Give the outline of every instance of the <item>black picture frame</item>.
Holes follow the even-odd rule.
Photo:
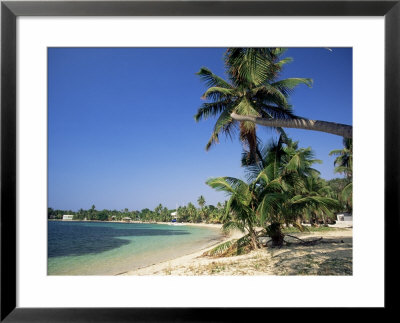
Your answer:
[[[16,308],[17,293],[16,288],[16,184],[16,133],[16,19],[20,16],[384,16],[385,24],[385,206],[385,311],[395,307],[394,300],[390,298],[390,289],[399,284],[398,274],[394,274],[394,258],[389,256],[391,252],[398,253],[391,241],[399,232],[399,182],[400,178],[399,167],[400,148],[399,144],[400,76],[400,0],[390,1],[270,1],[85,1],[2,1],[1,6],[1,287],[1,321],[8,322],[172,322],[238,321],[242,312],[251,311],[251,317],[266,317],[266,310],[273,311],[279,309],[209,308],[42,308]],[[289,318],[294,315],[286,309],[280,309]]]

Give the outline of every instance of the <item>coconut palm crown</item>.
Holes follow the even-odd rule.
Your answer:
[[[206,146],[206,151],[214,144],[219,142],[221,132],[229,137],[239,130],[239,138],[250,156],[256,156],[257,146],[256,123],[249,121],[238,121],[232,117],[232,114],[270,119],[276,119],[283,120],[296,118],[288,101],[289,96],[293,89],[300,84],[312,85],[312,80],[308,78],[291,78],[279,80],[279,75],[284,65],[293,60],[289,58],[280,58],[286,49],[280,48],[229,48],[225,54],[225,61],[227,81],[216,75],[204,66],[197,74],[204,82],[208,88],[201,98],[208,100],[200,106],[195,116],[196,121],[213,117],[218,117],[213,130],[211,137]]]

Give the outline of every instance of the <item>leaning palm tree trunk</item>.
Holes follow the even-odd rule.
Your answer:
[[[322,121],[318,120],[312,120],[303,118],[289,119],[269,119],[247,115],[239,115],[235,113],[231,113],[232,118],[238,121],[250,121],[260,125],[272,127],[293,128],[319,131],[332,134],[338,135],[347,138],[352,138],[352,126],[348,125],[331,122]]]

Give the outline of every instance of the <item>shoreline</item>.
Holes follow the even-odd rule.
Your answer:
[[[193,256],[198,257],[206,251],[211,249],[220,244],[233,239],[237,239],[243,236],[243,233],[239,232],[240,231],[235,231],[229,234],[225,234],[220,231],[220,237],[210,240],[202,246],[197,250],[190,252],[186,254],[175,257],[168,260],[163,260],[159,262],[141,267],[135,269],[119,273],[113,275],[116,276],[137,275],[136,274],[137,271],[141,271],[154,266],[163,266],[163,264],[169,263],[175,261],[179,261],[182,259],[190,258]],[[204,227],[221,230],[223,224],[192,223],[184,223],[184,225],[199,227]],[[169,223],[159,222],[156,224],[167,224]]]
[[[233,239],[239,238],[244,234],[237,232],[226,236],[219,242],[189,254],[165,261],[118,274],[122,276],[132,276],[153,275],[162,276],[166,275],[181,276],[218,275],[228,276],[233,275],[352,275],[352,228],[337,228],[335,231],[296,233],[295,236],[310,240],[322,237],[324,242],[320,244],[309,246],[297,244],[295,239],[291,239],[290,244],[279,248],[262,248],[240,256],[215,258],[211,257],[202,257],[203,253],[221,243]]]
[[[149,247],[142,247],[138,241],[139,245],[138,252],[135,251],[135,247],[125,248],[123,252],[123,258],[119,258],[118,253],[114,254],[108,254],[105,259],[108,257],[117,260],[105,267],[102,258],[91,260],[99,262],[99,266],[93,270],[88,271],[84,265],[81,269],[78,264],[76,267],[73,262],[67,271],[61,268],[64,272],[54,271],[51,275],[105,275],[109,276],[120,275],[126,272],[162,262],[171,260],[221,243],[226,237],[220,230],[222,225],[214,224],[203,224],[203,223],[180,226],[168,225],[170,223],[156,223],[161,226],[151,225],[140,225],[122,226],[118,223],[113,225],[111,221],[90,221],[91,222],[96,222],[95,227],[103,225],[112,228],[131,229],[135,230],[142,229],[146,231],[156,230],[154,234],[157,235],[157,232],[172,232],[173,237],[175,231],[180,232],[190,238],[180,238],[175,241],[182,241],[179,243],[172,241],[172,244],[168,243],[164,243],[157,245],[157,242],[150,242],[150,245],[154,245],[159,246],[152,253]],[[85,226],[86,221],[64,221],[49,221],[49,224],[54,223],[54,225],[58,224]],[[161,241],[167,241],[165,237]],[[56,261],[54,266],[58,266]],[[99,225],[98,222],[104,223]],[[87,224],[91,228],[91,224]],[[186,233],[190,233],[189,237]]]
[[[74,220],[54,219],[46,219],[49,221],[71,222],[85,222],[106,223],[112,223],[141,224],[155,224],[174,225],[179,225],[198,226],[202,227],[221,228],[223,224],[217,223],[202,223],[180,222],[176,222],[176,224],[172,222],[155,222],[133,221],[128,222],[124,221],[112,221],[90,220]]]
[[[172,223],[174,222],[155,222],[133,221],[128,222],[124,221],[112,221],[90,220],[74,220],[52,219],[46,219],[50,221],[73,222],[85,222],[102,223],[113,223],[136,224],[155,224],[179,226],[196,226],[201,227],[218,228],[222,228],[223,224],[219,223],[204,223],[178,222]],[[352,228],[353,224],[352,221],[336,221],[336,224],[328,224],[328,227],[333,228],[338,228],[342,229],[348,228]],[[304,226],[309,227],[311,225],[306,223],[302,225]]]
[[[147,266],[146,266],[122,273],[116,275],[120,276],[141,275],[152,275],[152,273],[148,273],[148,271],[156,270],[159,268],[163,269],[166,265],[170,265],[172,263],[180,263],[185,262],[189,263],[192,259],[200,257],[204,252],[209,250],[220,244],[228,241],[233,239],[237,239],[241,238],[244,234],[239,231],[234,231],[225,236],[221,231],[221,238],[216,241],[212,244],[195,251],[182,256],[179,256],[175,258]],[[187,225],[202,227],[209,227],[218,229],[222,229],[222,224],[217,224],[195,223],[191,223]]]

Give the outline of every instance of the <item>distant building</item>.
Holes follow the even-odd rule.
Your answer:
[[[122,220],[125,222],[131,222],[131,218],[129,217],[124,217]]]
[[[63,215],[63,220],[72,220],[73,219],[73,215]]]
[[[178,216],[177,211],[171,213],[172,218],[176,220]]]
[[[343,212],[345,213],[338,213],[337,216],[337,221],[351,221],[353,220],[352,215],[353,214],[347,213]]]
[[[337,220],[335,226],[338,227],[352,227],[353,225],[353,219],[352,214],[343,212],[345,213],[338,213],[337,216]]]

